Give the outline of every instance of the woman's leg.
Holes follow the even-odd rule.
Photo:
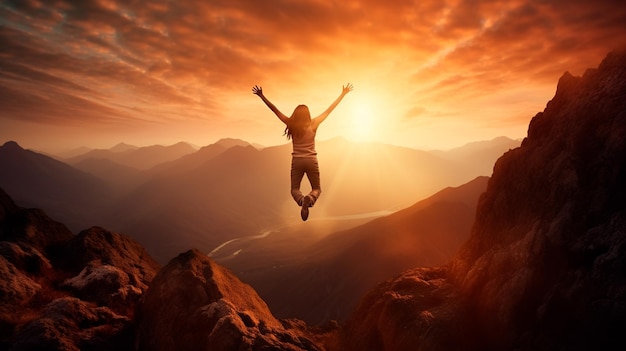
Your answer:
[[[291,172],[291,194],[294,200],[300,207],[302,204],[302,200],[304,196],[303,195],[300,189],[301,182],[303,177],[305,173],[304,162],[301,161],[304,159],[292,157]]]
[[[310,206],[313,206],[319,197],[321,193],[320,173],[317,158],[312,159],[307,159],[307,163],[306,172],[308,178],[311,185],[311,192],[308,194],[312,199]]]

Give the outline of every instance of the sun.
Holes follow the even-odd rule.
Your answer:
[[[348,108],[349,118],[349,131],[346,135],[351,139],[360,142],[364,142],[377,140],[380,136],[381,132],[381,126],[380,119],[382,118],[380,110],[380,104],[378,100],[374,99],[367,95],[363,95],[350,101]]]
[[[332,118],[327,130],[331,130],[333,135],[339,135],[352,141],[361,143],[370,142],[388,142],[394,136],[394,132],[397,128],[397,113],[392,100],[385,91],[380,89],[376,90],[369,88],[361,88],[355,85],[355,90],[346,96],[341,103],[337,118]]]
[[[368,104],[361,103],[356,106],[354,106],[351,112],[351,117],[352,137],[360,141],[365,141],[372,137],[374,122],[374,112],[371,106]]]

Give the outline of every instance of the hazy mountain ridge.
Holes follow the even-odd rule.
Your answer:
[[[42,207],[55,216],[65,219],[68,224],[74,228],[84,227],[94,222],[97,215],[113,202],[112,187],[104,181],[92,175],[79,170],[53,158],[22,148],[15,142],[6,142],[0,149],[0,164],[2,168],[0,175],[0,187],[9,190],[14,198],[19,199],[20,205]]]
[[[151,175],[160,175],[166,172],[176,173],[181,174],[192,170],[209,161],[230,148],[237,146],[242,146],[244,147],[250,145],[248,142],[238,139],[228,138],[223,138],[212,144],[202,147],[193,153],[185,155],[180,158],[175,160],[162,162],[147,171]]]
[[[105,158],[100,159],[90,158],[86,158],[72,165],[80,170],[93,175],[108,183],[115,189],[116,193],[120,194],[133,188],[142,182],[144,177],[141,171],[131,167],[125,166],[109,159]]]
[[[184,142],[180,142],[169,146],[157,145],[142,147],[134,147],[124,144],[119,144],[110,149],[99,149],[88,151],[87,153],[70,158],[65,161],[73,166],[87,159],[107,159],[124,166],[134,168],[140,170],[145,170],[153,167],[161,163],[177,159],[185,155],[192,153],[197,151],[189,144]]]
[[[446,150],[439,150],[429,151],[439,157],[456,161],[471,170],[472,173],[486,175],[491,175],[481,173],[485,169],[494,166],[492,160],[497,160],[502,154],[501,150],[508,150],[516,148],[521,145],[521,140],[516,140],[505,137],[498,137],[491,140],[472,142],[457,148]]]
[[[188,247],[196,247],[205,252],[209,252],[220,244],[233,238],[256,235],[263,231],[300,221],[298,211],[289,194],[289,174],[291,145],[285,144],[260,150],[248,145],[237,145],[225,150],[218,145],[208,147],[171,163],[119,201],[106,222],[108,226],[125,233],[130,233],[141,242],[162,262]],[[339,139],[317,143],[322,173],[323,200],[316,204],[314,218],[402,208],[446,186],[464,183],[469,175],[451,161],[447,161],[423,151],[378,144],[355,144]],[[307,189],[308,184],[305,178],[302,188]],[[171,233],[177,233],[175,239]]]
[[[88,210],[96,215],[82,218],[58,211],[57,207],[72,209],[75,205],[65,195],[54,198],[58,205],[38,203],[36,194],[23,196],[10,185],[0,183],[21,203],[39,206],[56,215],[76,230],[96,223],[134,236],[162,263],[188,247],[196,247],[207,252],[224,242],[236,237],[249,236],[299,220],[297,208],[289,194],[289,168],[291,145],[285,144],[260,150],[240,139],[223,139],[197,151],[142,171],[136,171],[111,160],[90,158],[85,155],[75,166],[100,177],[110,187],[103,196],[92,196],[95,206],[80,206],[78,214]],[[323,200],[316,205],[314,218],[400,209],[449,185],[460,185],[476,176],[491,174],[491,167],[466,172],[467,166],[459,166],[459,161],[446,160],[425,151],[374,143],[353,143],[341,138],[318,142],[322,172]],[[7,167],[17,178],[34,179],[38,173],[22,175]],[[135,153],[143,149],[124,146],[119,154]],[[497,154],[507,150],[493,144]],[[302,185],[305,190],[308,185],[305,178]],[[67,192],[74,193],[70,183]]]

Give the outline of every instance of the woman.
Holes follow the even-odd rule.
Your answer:
[[[306,221],[309,215],[309,207],[313,206],[321,194],[320,177],[319,169],[315,147],[315,136],[319,125],[323,122],[339,103],[347,93],[353,90],[353,85],[349,83],[342,87],[342,91],[339,97],[320,115],[312,119],[307,105],[300,105],[296,107],[291,117],[288,117],[278,110],[264,95],[261,87],[255,85],[252,89],[252,92],[260,97],[263,101],[276,115],[286,125],[285,132],[286,138],[292,140],[293,146],[291,170],[291,195],[301,208],[301,217],[303,221]],[[300,189],[301,182],[304,174],[306,174],[312,189],[308,195],[304,196]]]

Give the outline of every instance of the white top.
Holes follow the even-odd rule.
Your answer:
[[[317,154],[315,147],[315,140],[316,132],[309,126],[299,138],[292,134],[293,149],[292,156],[300,158],[315,158]]]

